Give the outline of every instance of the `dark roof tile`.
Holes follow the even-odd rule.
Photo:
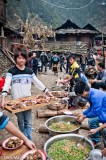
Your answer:
[[[64,24],[54,30],[67,29],[79,29],[81,28],[74,23],[69,20],[67,20]]]

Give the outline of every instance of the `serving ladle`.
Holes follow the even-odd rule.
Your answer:
[[[79,147],[81,145],[81,141],[85,140],[86,137],[87,139],[88,134],[84,136],[79,139],[76,143],[76,147]]]

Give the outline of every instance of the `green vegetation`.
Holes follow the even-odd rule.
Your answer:
[[[65,131],[63,132],[68,131],[72,131],[78,128],[79,127],[78,123],[77,125],[69,122],[70,123],[60,122],[58,123],[53,123],[48,127],[51,129],[55,131],[63,131],[61,132]]]
[[[55,28],[59,26],[63,23],[68,19],[72,20],[74,22],[80,26],[82,27],[83,26],[87,24],[88,22],[91,23],[97,27],[98,21],[98,17],[105,18],[104,22],[106,23],[106,19],[105,15],[106,5],[101,5],[101,0],[95,0],[91,5],[86,8],[77,10],[73,9],[68,10],[55,7],[49,5],[45,3],[41,0],[19,0],[21,1],[8,0],[7,10],[8,16],[10,19],[14,19],[14,13],[15,13],[20,16],[24,21],[29,13],[33,13],[33,17],[34,15],[38,15],[42,20],[44,22],[48,24],[53,26]],[[89,3],[91,1],[89,0],[55,0],[57,1],[50,0],[46,0],[49,2],[54,3],[63,7],[71,7],[69,8],[77,7],[81,7]]]

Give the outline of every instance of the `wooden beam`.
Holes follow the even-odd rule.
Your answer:
[[[0,45],[0,49],[3,54],[14,64],[15,64],[15,62],[11,56],[10,57],[9,53],[4,50],[3,49]]]

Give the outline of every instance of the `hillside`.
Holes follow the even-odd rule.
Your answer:
[[[106,5],[101,5],[101,0],[94,0],[94,2],[87,7],[80,9],[64,9],[56,7],[57,6],[60,6],[64,8],[80,8],[88,4],[91,0],[56,0],[56,2],[53,2],[53,0],[44,0],[55,4],[56,6],[53,6],[46,3],[42,0],[22,0],[15,2],[17,1],[12,0],[8,0],[7,8],[8,18],[10,19],[14,19],[14,13],[15,13],[21,17],[24,21],[26,18],[28,13],[32,13],[33,16],[38,15],[38,17],[42,19],[42,21],[50,25],[53,25],[54,28],[57,27],[63,23],[68,19],[70,19],[74,22],[78,24],[79,26],[83,26],[87,24],[89,22],[96,26],[98,28],[100,28],[101,19],[103,19],[103,24],[104,26],[106,21],[105,15]]]

